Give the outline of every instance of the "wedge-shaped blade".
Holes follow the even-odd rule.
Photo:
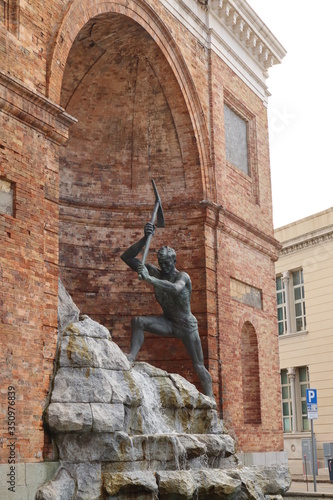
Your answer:
[[[157,190],[156,185],[153,179],[152,178],[152,183],[155,195],[155,203],[158,204],[158,208],[156,218],[156,227],[165,227],[165,223],[163,211],[160,197]]]

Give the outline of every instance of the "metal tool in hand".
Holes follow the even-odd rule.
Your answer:
[[[155,225],[155,221],[157,217],[156,227],[165,227],[165,224],[163,211],[160,197],[157,190],[156,185],[152,178],[152,183],[155,195],[155,203],[151,219],[151,224]],[[145,265],[146,260],[150,245],[153,234],[149,234],[147,238],[143,254],[142,260],[142,264]]]

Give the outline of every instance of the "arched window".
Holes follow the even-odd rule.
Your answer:
[[[261,424],[261,409],[260,386],[259,364],[258,347],[257,336],[254,328],[252,324],[248,322],[245,322],[242,329],[241,340],[242,377],[243,393],[244,424]]]

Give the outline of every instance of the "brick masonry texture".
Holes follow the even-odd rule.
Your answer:
[[[17,394],[16,416],[17,462],[38,461],[54,457],[49,437],[43,432],[42,417],[52,377],[57,337],[57,282],[59,274],[81,311],[107,326],[121,349],[129,350],[131,316],[161,313],[149,286],[140,282],[119,257],[128,246],[141,237],[144,224],[150,218],[154,197],[149,178],[154,178],[162,197],[167,227],[156,231],[148,259],[156,264],[156,250],[165,243],[177,250],[177,268],[188,271],[193,282],[192,309],[198,319],[206,365],[212,374],[214,391],[224,419],[242,451],[277,451],[283,448],[280,409],[280,395],[274,272],[277,247],[273,237],[267,116],[263,103],[216,54],[203,47],[157,0],[77,1],[21,2],[18,35],[0,26],[0,122],[0,177],[15,185],[15,215],[0,214],[0,343],[0,394],[1,462],[7,462],[6,387],[14,384]],[[251,121],[249,139],[251,176],[246,176],[225,161],[224,101]],[[175,339],[165,341],[148,334],[139,358],[198,383],[184,346]],[[229,298],[231,277],[262,291],[263,309],[257,309]],[[242,391],[245,380],[254,380],[253,391],[260,391],[255,422],[244,423],[244,407],[257,400],[249,387]],[[254,359],[246,350],[242,334],[247,330],[256,355]],[[242,361],[251,358],[244,377]],[[78,120],[71,120],[61,109]]]

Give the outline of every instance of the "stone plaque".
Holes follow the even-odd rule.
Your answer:
[[[247,122],[234,112],[229,106],[225,105],[224,107],[225,125],[225,136],[226,156],[226,160],[243,172],[245,174],[249,174],[248,158],[247,129]]]
[[[262,310],[262,291],[259,289],[232,278],[231,279],[230,283],[231,297],[232,299],[237,301]]]
[[[0,179],[0,214],[3,214],[14,215],[14,193],[13,184],[10,182],[6,180],[2,179]]]

